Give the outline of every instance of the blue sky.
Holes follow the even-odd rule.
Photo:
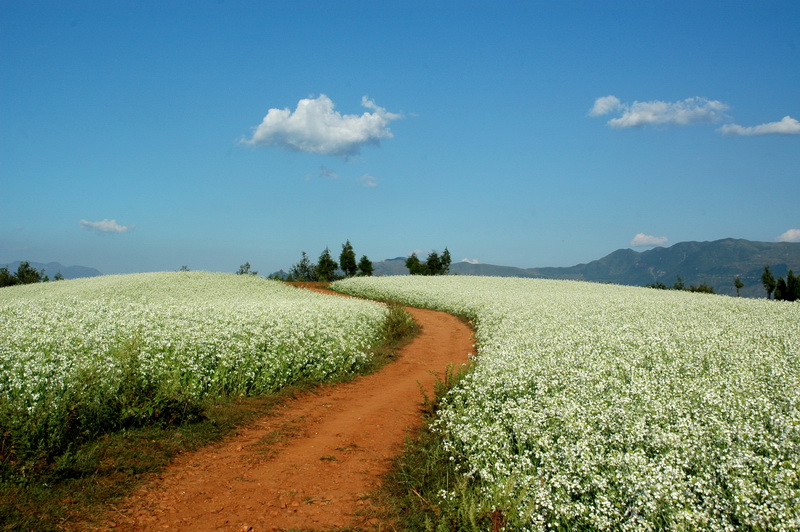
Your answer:
[[[448,1],[358,2],[99,2],[0,2],[0,17],[0,263],[21,260],[91,266],[107,273],[190,269],[233,272],[246,260],[263,275],[292,265],[304,250],[314,259],[327,246],[337,256],[345,239],[373,261],[447,247],[455,259],[524,267],[567,266],[597,259],[617,249],[730,238],[800,241],[800,2],[639,2],[484,2]]]

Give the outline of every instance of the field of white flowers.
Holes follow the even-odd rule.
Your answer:
[[[344,298],[332,298],[257,277],[195,272],[174,272],[103,277],[8,287],[0,289],[0,432],[4,465],[34,451],[44,455],[62,452],[74,442],[89,439],[106,430],[142,423],[172,422],[191,417],[207,398],[256,394],[272,391],[301,380],[320,381],[357,370],[369,360],[370,350],[382,340],[386,309],[380,304]]]
[[[483,500],[483,510],[501,509],[513,529],[680,530],[799,530],[800,522],[800,304],[566,281],[476,277],[402,277],[346,279],[333,285],[338,291],[452,312],[474,320],[479,357],[474,371],[447,395],[435,427],[468,487],[440,492],[440,504],[457,514],[468,501]]]

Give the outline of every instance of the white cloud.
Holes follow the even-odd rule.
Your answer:
[[[800,135],[800,121],[786,115],[781,121],[767,123],[751,127],[746,127],[735,124],[730,124],[724,125],[718,129],[723,135],[737,135],[741,136],[764,135],[774,134],[795,135]]]
[[[781,242],[800,242],[800,229],[793,228],[795,229],[790,229],[785,232],[776,238],[776,241]]]
[[[81,219],[80,224],[81,228],[89,230],[93,230],[104,233],[122,233],[133,229],[133,225],[124,226],[119,224],[114,220],[105,219],[101,221],[94,222]]]
[[[621,112],[619,117],[610,119],[607,123],[614,128],[628,128],[654,124],[659,125],[688,125],[698,123],[710,123],[717,122],[723,118],[728,106],[722,102],[699,97],[688,98],[677,102],[669,102],[657,101],[641,102],[635,101],[631,104],[623,103],[612,95],[597,98],[589,116],[598,116],[615,112]]]
[[[373,111],[357,115],[343,115],[334,110],[334,102],[322,93],[317,99],[300,99],[294,112],[287,109],[269,109],[261,124],[255,129],[251,138],[241,140],[246,144],[262,146],[276,146],[291,150],[327,155],[346,156],[357,154],[362,146],[370,144],[379,145],[380,139],[393,137],[387,125],[393,120],[399,119],[401,115],[389,112],[364,96],[360,105]]]
[[[378,185],[375,177],[368,174],[363,174],[358,180],[359,184],[364,187],[370,188],[377,187]]]
[[[463,258],[461,261],[462,262],[472,264],[479,264],[479,261],[476,259]]]
[[[664,244],[668,241],[668,237],[660,237],[649,235],[642,233],[638,233],[631,241],[629,245],[632,247],[659,246]]]
[[[601,116],[620,109],[622,105],[619,99],[612,95],[598,98],[589,114],[591,116]]]

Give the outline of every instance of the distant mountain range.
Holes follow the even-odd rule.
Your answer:
[[[32,262],[29,261],[30,266],[38,271],[44,270],[47,277],[52,281],[57,273],[61,273],[64,279],[73,279],[78,278],[100,276],[101,272],[93,268],[82,266],[64,266],[57,262],[44,263]],[[0,264],[0,267],[7,267],[10,273],[16,272],[21,262],[21,260],[6,264]]]
[[[734,279],[738,276],[744,284],[740,295],[748,297],[765,297],[766,293],[761,283],[761,275],[765,265],[769,265],[775,277],[785,277],[789,269],[800,275],[800,243],[777,242],[759,242],[730,238],[709,242],[682,242],[666,248],[660,247],[640,252],[629,249],[620,249],[600,259],[584,264],[568,267],[520,268],[487,264],[461,262],[452,264],[450,270],[451,274],[581,280],[639,286],[643,286],[657,282],[672,286],[679,275],[687,286],[703,284],[713,286],[715,293],[735,295]],[[401,275],[409,273],[405,266],[405,256],[373,263],[374,275]]]

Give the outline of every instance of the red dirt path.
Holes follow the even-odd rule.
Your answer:
[[[421,384],[431,395],[435,378],[431,371],[441,375],[449,363],[462,364],[473,349],[472,331],[458,319],[445,313],[408,308],[421,327],[421,334],[401,350],[399,358],[378,372],[347,383],[322,387],[284,403],[274,415],[262,419],[223,442],[180,457],[153,483],[142,488],[125,503],[110,527],[115,530],[228,530],[257,532],[295,529],[320,530],[350,527],[357,529],[382,529],[384,525],[371,510],[370,491],[379,485],[393,458],[402,452],[407,430],[421,423]]]

